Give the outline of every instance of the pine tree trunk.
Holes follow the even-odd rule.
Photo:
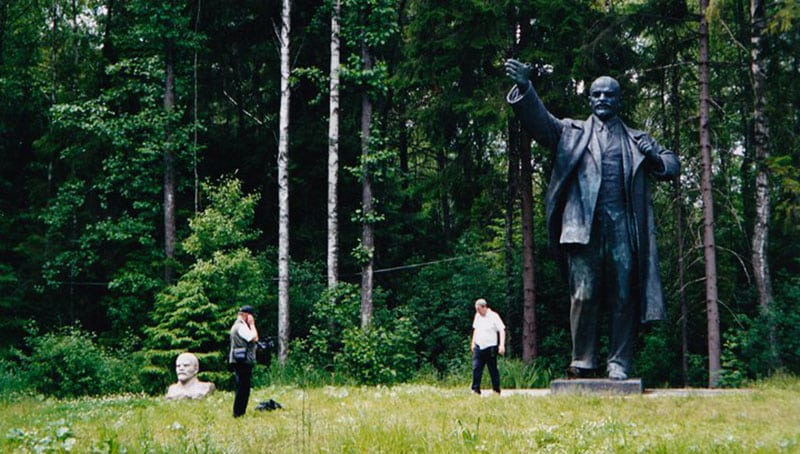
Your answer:
[[[339,144],[339,81],[340,59],[340,24],[341,0],[334,0],[331,18],[330,96],[329,105],[328,178],[328,218],[327,279],[329,288],[335,287],[338,280],[338,256],[339,252],[338,237],[338,194],[337,196],[339,158],[338,154]]]
[[[519,192],[518,183],[520,173],[519,168],[519,148],[518,144],[521,131],[520,122],[515,118],[509,118],[508,123],[508,157],[506,203],[505,212],[505,237],[504,241],[506,284],[506,308],[516,307],[517,301],[515,293],[517,273],[515,269],[514,226],[515,210]]]
[[[173,40],[167,40],[165,44],[165,91],[163,103],[164,108],[168,115],[163,157],[164,161],[163,190],[164,232],[164,242],[166,260],[165,269],[165,282],[169,285],[172,281],[172,262],[174,258],[176,239],[175,200],[175,180],[173,136],[169,114],[173,112],[175,107],[175,52]]]
[[[701,187],[704,217],[703,236],[705,264],[705,274],[708,356],[708,384],[711,389],[718,386],[721,370],[721,348],[719,319],[716,258],[716,249],[714,233],[714,217],[712,185],[712,162],[709,123],[709,62],[708,58],[709,36],[706,15],[709,0],[700,0],[699,53],[699,72],[700,94],[699,112],[700,122],[700,146],[702,158],[702,168]]]
[[[767,164],[770,155],[768,122],[765,110],[767,102],[765,94],[766,68],[764,53],[763,33],[766,25],[765,6],[763,0],[750,0],[751,20],[751,73],[753,85],[753,101],[754,143],[756,163],[755,218],[752,242],[752,259],[754,276],[760,309],[768,324],[768,338],[772,367],[776,367],[778,359],[774,321],[772,315],[772,289],[768,256],[769,221],[771,209],[769,186],[769,168]]]
[[[529,364],[534,362],[538,356],[538,351],[536,317],[535,276],[534,242],[533,233],[533,201],[531,152],[530,147],[530,139],[525,132],[521,132],[519,141],[520,177],[520,191],[522,214],[523,258],[523,319],[522,342],[522,360]]]
[[[683,202],[682,187],[680,177],[676,177],[673,181],[674,196],[677,214],[676,225],[676,237],[678,264],[678,293],[680,312],[681,364],[681,371],[682,383],[684,387],[689,386],[689,353],[688,320],[689,313],[687,304],[685,286],[685,241],[684,232],[685,216]],[[670,85],[671,86],[672,118],[673,127],[672,150],[678,155],[681,148],[681,120],[682,122],[680,99],[680,68],[674,68],[672,74]]]
[[[369,96],[368,90],[366,86],[362,95],[361,137],[362,159],[362,213],[363,217],[362,230],[362,246],[367,257],[362,267],[361,298],[361,327],[365,329],[371,324],[373,311],[373,295],[374,241],[374,228],[372,220],[373,210],[372,177],[369,163],[370,157],[370,132],[373,106]],[[362,56],[365,73],[372,69],[372,57],[366,45],[362,44]]]
[[[280,34],[281,76],[281,91],[279,123],[278,174],[279,196],[279,229],[278,272],[279,276],[278,289],[278,331],[279,347],[278,355],[280,364],[285,364],[288,357],[289,335],[290,331],[289,302],[289,185],[288,168],[289,138],[290,88],[289,84],[290,70],[290,20],[291,0],[282,0],[282,11],[281,16],[282,22]]]

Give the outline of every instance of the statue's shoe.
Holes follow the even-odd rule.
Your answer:
[[[611,363],[608,367],[608,378],[612,380],[626,380],[628,377],[626,373],[622,367],[616,364]]]

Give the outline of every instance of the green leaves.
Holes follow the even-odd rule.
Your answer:
[[[149,363],[148,387],[152,392],[167,383],[170,363],[179,352],[191,351],[201,358],[204,370],[221,372],[224,368],[223,353],[228,341],[227,332],[238,307],[247,304],[263,309],[268,293],[265,259],[255,255],[244,244],[259,233],[251,227],[258,195],[243,195],[240,181],[230,177],[222,179],[216,186],[207,182],[203,186],[209,198],[209,206],[189,221],[191,233],[183,242],[184,248],[196,259],[174,285],[170,285],[157,294],[151,325],[145,328],[147,350],[145,354]]]
[[[207,182],[203,184],[203,192],[208,194],[209,200],[209,206],[200,215],[196,216],[189,221],[189,225],[192,232],[182,243],[183,248],[190,254],[197,258],[209,258],[213,253],[243,246],[247,242],[256,239],[260,232],[252,228],[255,206],[259,199],[258,194],[243,195],[240,181],[233,178],[223,178],[216,187]]]

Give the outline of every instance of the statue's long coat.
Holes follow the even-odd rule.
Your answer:
[[[530,83],[528,89],[521,95],[515,85],[507,97],[526,131],[543,147],[555,152],[554,164],[546,197],[546,222],[550,245],[560,257],[562,246],[568,244],[588,244],[601,180],[601,157],[598,149],[589,146],[595,119],[592,115],[587,120],[557,119],[547,111]],[[664,168],[657,170],[645,160],[645,155],[639,150],[638,142],[648,134],[624,126],[627,142],[623,147],[623,166],[625,182],[627,221],[635,259],[637,261],[633,297],[641,300],[641,318],[643,322],[664,319],[666,310],[659,270],[652,202],[647,174],[666,181],[679,175],[680,167],[678,159],[672,152],[656,145]]]

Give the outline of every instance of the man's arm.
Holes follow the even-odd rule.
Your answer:
[[[495,311],[494,316],[495,329],[496,327],[499,337],[498,342],[498,352],[500,355],[504,355],[505,351],[506,328],[500,316]]]

